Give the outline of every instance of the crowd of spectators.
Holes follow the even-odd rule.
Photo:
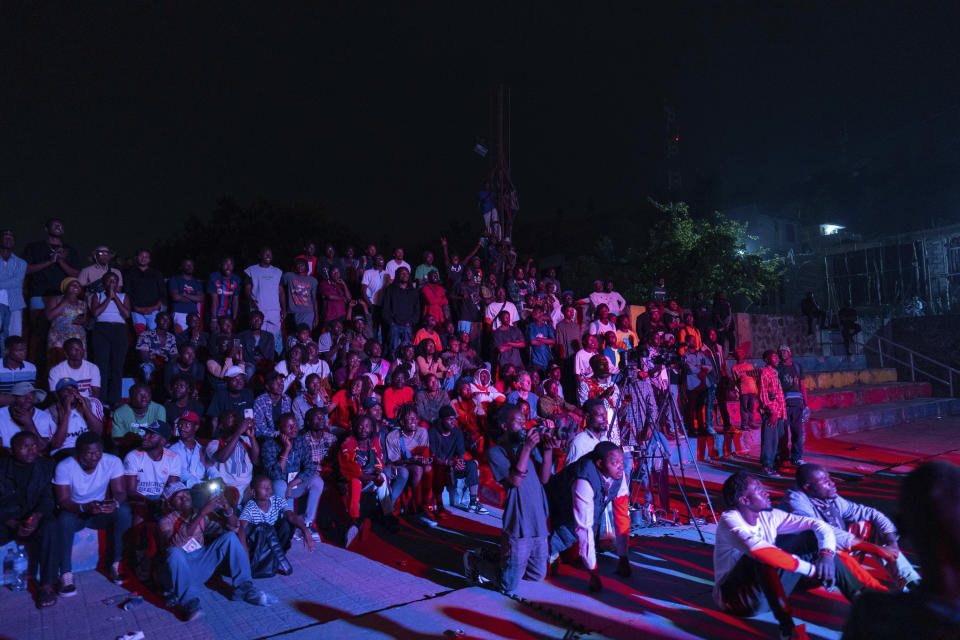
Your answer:
[[[0,468],[5,514],[2,541],[25,540],[40,558],[38,604],[45,607],[77,592],[70,565],[73,534],[83,528],[110,529],[106,575],[119,583],[131,572],[161,589],[186,619],[199,615],[197,591],[219,566],[227,564],[237,598],[265,606],[272,598],[253,586],[255,578],[294,571],[285,554],[297,539],[310,548],[326,534],[348,547],[374,523],[394,532],[401,517],[429,527],[449,516],[447,506],[482,515],[489,513],[480,498],[483,483],[500,494],[504,511],[501,553],[467,552],[464,572],[479,581],[489,560],[498,586],[511,592],[522,577],[537,579],[576,543],[594,589],[600,589],[596,552],[601,537],[617,549],[620,576],[631,573],[626,551],[631,511],[652,498],[649,489],[633,491],[631,480],[650,485],[641,451],[686,429],[693,436],[735,431],[725,404],[739,397],[746,428],[756,428],[755,409],[763,421],[763,471],[773,476],[788,461],[802,469],[802,415],[806,402],[801,369],[790,361],[789,346],[764,356],[767,366],[756,371],[736,349],[732,308],[721,291],[709,303],[702,294],[683,309],[659,280],[638,316],[608,280],[581,297],[562,287],[555,268],[541,274],[533,258],[521,265],[511,243],[484,238],[462,258],[441,238],[442,265],[429,250],[414,269],[398,247],[386,258],[371,244],[361,252],[308,243],[283,271],[268,246],[240,273],[235,256],[223,256],[216,271],[201,280],[188,256],[174,275],[153,269],[149,250],[140,249],[125,266],[107,246],[96,247],[82,270],[78,252],[65,241],[62,220],[46,223],[47,238],[27,245],[20,259],[10,230],[0,232],[0,318],[4,334],[0,381],[0,444],[12,462]]]

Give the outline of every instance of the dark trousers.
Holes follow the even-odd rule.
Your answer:
[[[791,628],[793,624],[788,598],[804,577],[800,574],[776,568],[758,561],[748,555],[743,555],[719,587],[722,601],[733,615],[748,617],[769,610],[780,623],[781,628]],[[776,547],[810,562],[814,561],[818,553],[817,537],[811,530],[798,534],[777,536]],[[833,560],[835,564],[836,586],[850,601],[864,587],[836,555]]]
[[[106,528],[110,533],[107,539],[107,557],[110,562],[117,562],[121,560],[123,549],[123,537],[131,525],[132,518],[129,504],[123,503],[113,513],[92,515],[75,513],[68,511],[61,511],[57,518],[59,557],[59,566],[61,573],[72,572],[72,551],[74,534],[85,528],[101,530]]]
[[[779,456],[783,460],[790,459],[792,463],[802,458],[805,435],[802,417],[804,404],[802,398],[792,398],[786,400],[786,410],[787,416],[786,423],[779,436],[778,441]]]
[[[90,344],[92,351],[93,361],[99,368],[101,375],[101,399],[113,409],[119,404],[122,394],[122,379],[123,367],[127,352],[128,344],[126,324],[97,322],[90,333]]]
[[[740,395],[740,405],[741,429],[757,429],[756,416],[756,412],[758,405],[758,398],[756,394],[750,393]]]
[[[687,427],[688,431],[704,430],[707,426],[704,421],[705,417],[705,408],[707,397],[707,389],[686,390],[686,401]]]
[[[42,518],[41,522],[36,530],[24,539],[17,536],[17,529],[0,525],[0,545],[13,541],[23,545],[27,550],[29,558],[29,568],[28,575],[36,576],[39,568],[40,585],[53,585],[57,584],[60,561],[59,554],[57,519],[51,514]]]
[[[784,429],[784,420],[781,419],[773,420],[765,413],[762,417],[761,430],[761,442],[760,463],[762,468],[775,468],[776,464],[776,460],[777,448]]]

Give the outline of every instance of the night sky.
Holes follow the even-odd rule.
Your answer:
[[[17,1],[2,3],[0,102],[0,209],[22,243],[40,236],[42,219],[55,214],[67,220],[69,240],[85,250],[100,240],[128,249],[171,233],[190,212],[206,213],[220,196],[280,203],[319,203],[358,230],[408,219],[413,227],[395,232],[399,242],[423,234],[423,224],[443,229],[455,218],[475,221],[475,194],[486,172],[486,163],[470,152],[475,136],[488,134],[488,89],[500,81],[512,86],[512,162],[524,217],[550,219],[559,208],[574,223],[591,211],[630,213],[650,195],[666,199],[664,98],[680,113],[682,196],[701,210],[761,202],[777,203],[818,188],[825,173],[842,183],[843,198],[829,197],[841,218],[863,217],[869,201],[890,199],[849,183],[874,177],[889,188],[889,173],[906,176],[897,193],[928,193],[924,208],[930,217],[957,218],[953,179],[960,164],[960,93],[956,4],[804,3],[806,8],[729,7],[727,3],[695,3],[671,13],[639,3],[572,8],[544,3],[421,3],[415,8],[359,8],[368,3],[259,3],[74,2],[42,3]],[[932,175],[918,169],[931,153],[939,163]]]

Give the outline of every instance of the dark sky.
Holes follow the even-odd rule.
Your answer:
[[[488,133],[488,88],[503,81],[513,89],[512,168],[524,216],[545,217],[562,208],[574,219],[590,208],[630,211],[650,195],[663,197],[665,133],[662,104],[668,98],[680,111],[683,198],[715,209],[753,202],[827,169],[880,161],[918,126],[926,137],[956,148],[959,100],[956,3],[821,3],[792,8],[700,3],[669,13],[644,3],[620,3],[622,7],[528,3],[420,3],[416,7],[360,8],[355,2],[293,3],[30,2],[3,2],[0,32],[0,212],[23,242],[38,236],[43,218],[62,215],[74,242],[84,249],[101,240],[127,249],[168,234],[191,212],[207,213],[220,195],[282,203],[319,203],[361,229],[393,226],[398,217],[415,223],[401,241],[432,223],[443,229],[452,218],[475,218],[474,197],[487,165],[469,151],[475,135]]]

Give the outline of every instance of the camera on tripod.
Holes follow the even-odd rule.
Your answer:
[[[649,347],[642,345],[627,352],[626,356],[628,365],[639,369],[643,368],[643,361],[647,361],[656,366],[680,366],[682,363],[682,357],[676,347],[659,347],[654,355],[651,356],[651,351]]]

